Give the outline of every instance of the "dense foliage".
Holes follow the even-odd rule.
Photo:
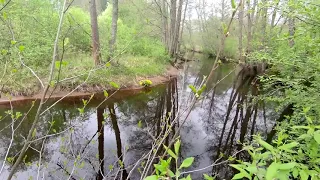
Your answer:
[[[319,88],[320,90],[319,77],[320,58],[319,43],[320,39],[319,32],[319,22],[316,20],[320,18],[319,4],[315,1],[288,1],[287,4],[281,4],[280,8],[285,15],[295,19],[295,33],[292,37],[289,32],[284,30],[279,33],[279,27],[270,32],[270,40],[264,48],[258,51],[251,53],[250,60],[255,61],[266,62],[272,66],[268,74],[260,78],[265,92],[263,99],[270,102],[276,102],[278,105],[277,111],[280,113],[285,109],[289,107],[290,111],[282,122],[277,122],[276,132],[274,135],[272,142],[265,142],[262,137],[258,136],[255,139],[253,144],[248,144],[244,147],[250,155],[252,161],[248,162],[240,162],[240,165],[231,165],[239,171],[239,174],[235,175],[233,179],[241,179],[245,177],[252,179],[304,179],[320,179],[319,159],[320,141],[320,109]]]
[[[39,91],[40,85],[38,81],[27,67],[30,67],[41,79],[45,79],[48,74],[48,67],[52,58],[54,40],[59,20],[59,14],[62,2],[58,1],[40,0],[31,0],[29,1],[20,0],[10,2],[2,12],[0,28],[1,38],[0,48],[2,53],[1,58],[0,65],[6,67],[1,72],[5,75],[1,81],[3,85],[0,91],[14,95],[22,94],[26,95],[35,93]],[[121,14],[126,14],[127,16],[121,15],[118,21],[118,32],[116,44],[115,60],[122,66],[126,67],[127,61],[131,61],[132,57],[135,56],[135,61],[129,64],[133,65],[140,60],[142,64],[148,64],[148,68],[152,70],[155,66],[163,70],[157,70],[150,74],[149,71],[141,75],[156,75],[163,72],[168,59],[167,53],[159,35],[150,34],[155,28],[151,24],[143,23],[147,19],[137,19],[136,11],[126,7],[131,4],[127,2],[119,5],[125,8],[121,8]],[[61,72],[60,79],[76,76],[82,73],[86,73],[94,67],[91,57],[92,49],[90,13],[86,8],[79,6],[71,5],[66,12],[65,18],[60,36],[60,41],[58,46],[59,60],[62,60]],[[101,58],[106,63],[109,52],[109,43],[111,32],[112,6],[108,4],[108,8],[102,11],[98,16],[98,24],[100,36],[101,52]],[[112,73],[105,69],[93,73],[91,77],[97,77],[103,74],[104,77],[116,74],[120,75],[120,72]],[[88,83],[93,82],[96,84],[104,84],[105,81],[101,79],[89,79]],[[66,83],[71,87],[82,82],[83,78]],[[144,1],[139,1],[142,9],[149,4]],[[140,75],[145,67],[141,66],[136,75]],[[58,82],[58,74],[55,81]],[[56,62],[56,66],[61,63]],[[76,72],[71,70],[76,68]],[[124,76],[129,74],[125,72]],[[23,62],[25,66],[20,63]]]

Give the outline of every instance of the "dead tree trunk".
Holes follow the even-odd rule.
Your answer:
[[[95,0],[90,0],[90,13],[91,21],[92,39],[92,52],[95,65],[98,65],[100,62],[100,58],[99,60],[100,54],[100,46],[99,35],[98,28],[97,17],[96,4]]]
[[[115,47],[117,34],[117,30],[118,14],[118,0],[113,0],[113,6],[112,17],[111,34],[111,38],[109,42],[109,54],[108,59],[109,61],[112,57],[113,59]]]

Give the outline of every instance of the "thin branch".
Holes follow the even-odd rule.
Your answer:
[[[0,9],[0,12],[12,1],[10,0]]]
[[[6,161],[7,158],[13,142],[14,138],[15,131],[14,129],[14,125],[15,119],[14,119],[12,114],[11,116],[12,121],[11,126],[11,138],[8,148],[6,152],[6,154],[4,158],[3,163],[1,168],[0,173],[1,174],[5,165]],[[11,102],[10,100],[11,112],[13,114],[13,107],[11,103]]]

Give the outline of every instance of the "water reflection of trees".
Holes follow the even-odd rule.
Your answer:
[[[235,82],[234,81],[233,86],[226,94],[226,96],[217,96],[214,91],[212,92],[209,106],[207,106],[209,114],[206,123],[208,133],[213,132],[219,132],[213,134],[208,142],[207,150],[212,151],[212,159],[215,160],[223,156],[227,158],[237,151],[241,151],[243,142],[250,142],[255,131],[262,131],[266,126],[266,122],[262,115],[265,114],[262,107],[263,103],[258,100],[259,90],[259,84],[255,76],[248,76],[245,71],[240,71]],[[233,171],[225,166],[215,166],[212,171],[227,179],[231,177],[232,173],[229,173]],[[222,108],[223,114],[214,112],[218,109],[222,110],[213,104],[221,104],[221,101],[227,101],[225,108]],[[244,154],[239,154],[243,157]]]
[[[173,133],[163,142],[169,144],[177,127],[168,126],[176,117],[179,99],[181,107],[187,106],[188,102],[184,92],[189,84],[199,85],[202,81],[203,75],[207,75],[213,62],[209,60],[202,63],[194,62],[190,65],[198,66],[199,73],[194,72],[194,67],[190,67],[186,72],[187,79],[184,87],[177,87],[177,81],[175,80],[168,84],[155,88],[148,92],[116,102],[108,101],[97,108],[101,101],[91,101],[82,116],[76,108],[84,106],[80,103],[60,103],[42,117],[37,134],[43,137],[49,130],[52,134],[53,129],[59,133],[72,126],[73,130],[47,140],[44,150],[44,162],[48,163],[47,174],[52,179],[69,177],[76,160],[76,171],[72,173],[72,178],[77,179],[83,177],[103,179],[103,177],[125,179],[133,166],[142,156],[152,148],[155,138],[164,135],[164,129],[171,128]],[[223,154],[225,158],[241,148],[241,143],[251,140],[255,131],[265,132],[267,121],[264,120],[263,104],[255,99],[259,93],[258,85],[254,78],[241,73],[236,77],[232,74],[222,82],[218,81],[232,71],[232,67],[222,65],[216,72],[205,93],[205,98],[196,104],[188,122],[184,125],[181,136],[182,144],[182,156],[197,156],[193,168],[202,168],[202,162],[211,159],[212,163]],[[22,145],[25,136],[32,123],[34,114],[32,110],[27,118],[21,125],[16,135],[17,140],[12,149],[10,156],[17,154]],[[11,133],[9,128],[0,132],[2,144],[7,144],[10,140]],[[219,172],[220,177],[228,177],[226,173],[231,171],[223,166],[217,166],[212,170],[213,174]],[[38,154],[30,148],[27,154],[26,162],[35,162],[38,158]],[[43,141],[38,141],[31,144],[36,149],[40,149]],[[0,124],[4,126],[10,125],[11,120],[7,117]],[[137,168],[133,171],[132,179],[138,178],[140,174]],[[191,136],[204,136],[203,140],[194,138],[198,142],[192,142]],[[27,111],[27,106],[16,110],[23,112]],[[21,165],[20,171],[27,171],[27,167]],[[160,148],[157,154],[161,155],[164,151]],[[54,125],[48,124],[51,120],[55,121]],[[196,150],[203,147],[203,153]],[[140,164],[136,167],[143,168]],[[219,82],[218,86],[212,87]],[[178,100],[178,90],[180,95]],[[157,163],[157,159],[152,162]]]

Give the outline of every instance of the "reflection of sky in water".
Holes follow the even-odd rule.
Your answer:
[[[221,131],[225,119],[224,118],[232,90],[233,74],[220,83],[216,89],[215,100],[212,107],[210,107],[212,94],[210,93],[205,99],[198,102],[197,103],[180,132],[181,139],[183,143],[181,155],[184,157],[195,156],[196,158],[192,169],[197,169],[208,166],[213,162]],[[63,110],[67,113],[66,124],[71,123],[76,125],[71,137],[69,132],[57,137],[48,138],[45,144],[43,162],[48,163],[47,168],[41,169],[40,177],[44,176],[47,179],[64,179],[69,176],[64,171],[58,168],[57,163],[61,163],[68,172],[72,172],[74,161],[76,156],[97,131],[97,114],[95,108],[88,108],[84,119],[80,118],[74,105],[70,105],[55,107],[57,111]],[[146,152],[150,149],[150,145],[151,139],[145,128],[138,128],[137,124],[139,120],[143,120],[143,127],[154,125],[154,118],[156,111],[158,99],[158,94],[164,90],[154,91],[149,94],[143,94],[118,102],[115,106],[118,125],[120,130],[122,147],[124,153],[124,162],[125,166],[133,165]],[[187,103],[191,101],[190,94],[189,84],[193,84],[197,86],[201,83],[203,76],[209,73],[211,67],[212,61],[211,62],[205,61],[202,65],[198,62],[192,62],[185,72],[181,72],[178,82],[179,96],[179,104],[182,111],[187,107]],[[89,144],[84,152],[83,160],[85,163],[83,168],[75,167],[74,178],[94,179],[96,172],[99,167],[99,162],[96,157],[98,153],[98,139],[96,135],[93,143]],[[109,172],[108,166],[117,161],[117,149],[115,133],[112,126],[111,120],[108,118],[104,127],[104,146],[105,164],[104,162],[105,175]],[[37,177],[36,154],[31,161],[33,165],[26,167],[20,168],[16,174],[17,179],[25,179],[30,176]],[[3,158],[5,153],[10,131],[4,133],[0,131],[0,142],[1,146],[0,151],[1,158]],[[229,73],[230,67],[223,67],[215,74],[214,83],[225,75]],[[260,129],[265,129],[261,114],[259,111],[256,126]],[[65,148],[74,153],[63,153],[59,151],[61,144],[70,144],[70,137],[72,143]],[[194,179],[201,179],[202,173],[211,173],[212,167],[206,170],[192,175]],[[8,166],[5,166],[4,172],[0,175],[0,179],[4,179],[8,173]],[[232,121],[228,121],[225,132],[229,132]],[[137,177],[140,175],[135,171],[133,177]],[[234,109],[229,117],[233,118],[234,114]],[[58,114],[56,118],[64,118]],[[109,113],[108,108],[105,108],[105,112]],[[115,171],[113,171],[108,174],[112,175]],[[240,136],[238,131],[236,137]],[[183,75],[186,80],[183,82]],[[210,111],[212,117],[209,117]],[[81,107],[80,103],[77,107]]]

